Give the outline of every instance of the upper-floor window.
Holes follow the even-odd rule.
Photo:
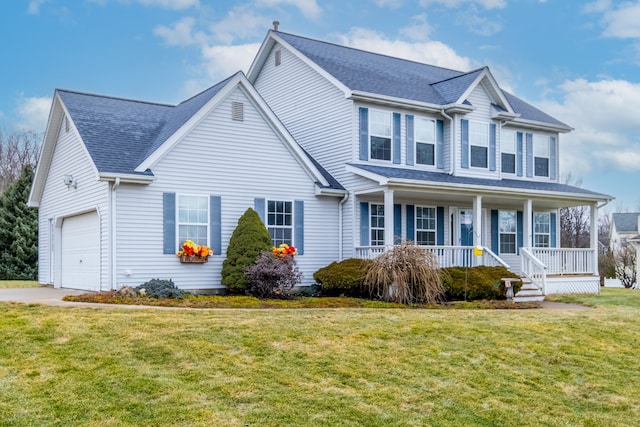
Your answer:
[[[209,211],[209,196],[183,195],[178,195],[178,242],[182,245],[186,240],[190,240],[199,245],[208,245]]]
[[[502,131],[502,137],[500,142],[501,152],[501,170],[503,173],[516,174],[516,133],[508,131]]]
[[[534,134],[533,139],[534,172],[535,176],[545,177],[549,177],[549,161],[550,157],[549,138],[548,136]]]
[[[432,207],[426,207],[416,206],[416,243],[420,245],[436,245],[436,208]]]
[[[370,110],[369,115],[370,159],[386,160],[391,161],[392,141],[392,113],[378,110]]]
[[[293,243],[293,203],[290,201],[283,201],[269,200],[267,203],[267,228],[271,236],[273,246],[277,248],[280,244],[285,243],[291,246]]]
[[[517,222],[516,211],[499,211],[499,242],[500,254],[516,254],[516,244]]]
[[[384,204],[370,204],[370,231],[371,235],[370,244],[373,246],[379,246],[384,245]]]
[[[470,163],[471,167],[484,168],[488,167],[489,128],[488,123],[469,122],[469,134],[470,156]]]
[[[534,213],[534,247],[550,247],[550,213]]]
[[[415,130],[416,156],[416,163],[426,165],[435,165],[435,148],[436,144],[435,129],[435,121],[423,118],[417,117],[414,124]]]

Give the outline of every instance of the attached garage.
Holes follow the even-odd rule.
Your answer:
[[[61,287],[93,291],[100,291],[100,225],[98,213],[94,211],[84,214],[68,217],[63,220],[61,234]]]

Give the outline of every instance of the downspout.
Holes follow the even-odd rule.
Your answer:
[[[339,250],[339,261],[343,261],[343,207],[345,203],[349,198],[349,194],[347,191],[344,196],[341,200],[339,204],[339,213],[338,211],[339,219],[339,234],[338,238]]]
[[[120,178],[116,177],[114,182],[111,187],[109,208],[110,218],[109,236],[110,254],[111,264],[110,285],[111,289],[115,289],[117,273],[116,253],[117,253],[115,246],[116,208],[116,191],[120,184]]]
[[[455,161],[454,138],[454,122],[452,117],[446,114],[445,110],[443,107],[441,110],[441,115],[445,118],[449,120],[450,124],[450,142],[449,146],[450,150],[450,165],[448,174],[452,176],[455,172]]]

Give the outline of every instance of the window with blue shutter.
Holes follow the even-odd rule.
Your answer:
[[[294,245],[299,255],[304,255],[304,200],[295,200],[294,203]]]
[[[519,255],[519,249],[524,246],[523,245],[523,212],[521,211],[517,211],[517,241],[518,253]]]
[[[368,108],[360,107],[359,110],[359,160],[368,160],[369,140]]]
[[[407,218],[406,219],[407,223],[406,226],[407,231],[406,234],[406,239],[409,241],[416,241],[415,232],[415,205],[406,205],[406,214]]]
[[[163,254],[175,254],[177,250],[176,235],[176,193],[163,193]]]
[[[460,120],[461,130],[461,168],[469,168],[469,122],[465,119]]]
[[[402,215],[402,206],[399,204],[394,204],[394,244],[400,244],[402,240],[401,215]]]
[[[436,215],[437,235],[437,245],[444,245],[445,241],[444,217],[444,206],[438,206]]]
[[[265,223],[266,225],[265,214],[265,199],[263,198],[255,198],[254,203],[254,208],[255,210],[258,214],[264,225]]]
[[[496,123],[491,123],[489,127],[489,167],[490,171],[495,171],[496,169]]]
[[[444,169],[444,122],[441,120],[436,120],[436,165],[438,169]]]
[[[369,246],[369,204],[366,202],[360,202],[360,246]]]
[[[557,247],[557,217],[556,213],[552,212],[551,214],[550,212],[550,246],[553,248]]]
[[[221,231],[222,233],[221,214],[221,196],[210,196],[210,242],[211,248],[214,252],[214,256],[216,255],[220,255],[222,250]]]
[[[406,142],[407,146],[406,151],[406,165],[414,165],[414,153],[415,149],[414,134],[414,115],[406,115]]]
[[[550,136],[550,167],[549,176],[551,180],[556,180],[557,178],[557,140],[555,136]]]
[[[533,177],[533,135],[530,133],[526,133],[526,177]]]
[[[517,132],[516,136],[517,152],[517,161],[516,166],[517,176],[523,177],[523,133],[521,132]]]
[[[498,254],[500,253],[499,244],[499,217],[498,210],[491,210],[491,249],[494,253]]]
[[[393,164],[401,164],[401,113],[393,113]]]

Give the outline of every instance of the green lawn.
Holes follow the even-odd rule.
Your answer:
[[[216,310],[96,309],[0,303],[0,426],[339,426],[640,426],[640,354],[639,290],[607,289],[599,296],[581,298],[595,308],[569,311],[545,310],[306,309],[255,310],[225,309]]]
[[[39,285],[37,281],[29,281],[7,280],[0,280],[0,288],[25,288],[38,287]]]

